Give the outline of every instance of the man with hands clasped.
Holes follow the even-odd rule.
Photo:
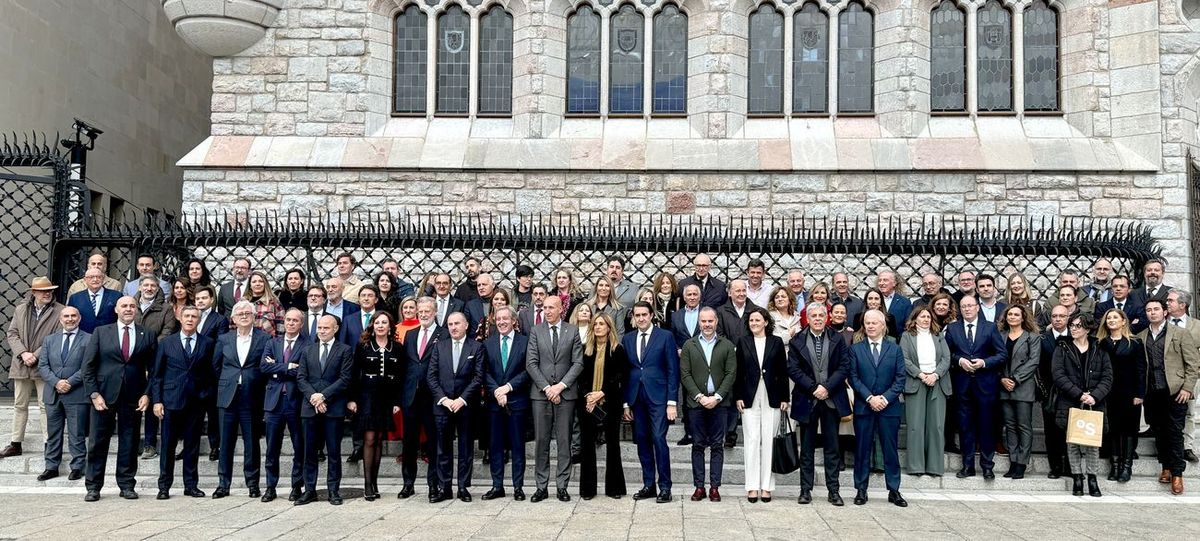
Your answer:
[[[651,318],[652,306],[644,300],[633,304],[632,312],[635,330],[628,332],[622,340],[622,345],[629,357],[629,374],[625,390],[624,420],[632,422],[643,476],[643,488],[632,496],[636,500],[655,498],[656,503],[667,503],[672,500],[669,452],[666,441],[668,422],[676,420],[676,397],[679,391],[679,358],[675,342],[669,332],[653,326]]]
[[[327,458],[327,483],[331,505],[341,505],[343,501],[339,493],[341,476],[341,444],[344,418],[347,411],[353,413],[357,406],[346,399],[352,377],[353,350],[337,340],[339,323],[336,317],[326,314],[319,318],[316,326],[317,342],[304,348],[301,353],[297,383],[304,398],[301,410],[304,438],[304,493],[295,501],[294,505],[303,505],[316,501],[316,485],[318,466],[317,449],[324,442]]]
[[[994,480],[993,471],[997,432],[994,425],[996,419],[1000,385],[1000,372],[1007,358],[1004,340],[994,324],[980,317],[978,300],[974,297],[964,297],[960,304],[961,317],[947,327],[945,333],[951,356],[953,392],[957,399],[963,466],[955,477],[964,478],[975,476],[975,452],[977,443],[984,480]]]
[[[899,491],[900,475],[898,440],[901,411],[900,397],[904,389],[907,375],[902,352],[899,346],[887,340],[886,316],[880,310],[869,310],[864,316],[865,339],[851,347],[851,380],[856,396],[854,407],[854,425],[857,441],[854,466],[854,481],[857,492],[854,505],[864,505],[868,499],[867,491],[870,474],[870,465],[877,435],[882,448],[889,502],[904,508],[908,504]]]
[[[727,339],[717,335],[718,318],[714,308],[705,307],[700,310],[699,319],[700,335],[686,340],[681,351],[680,379],[685,391],[686,401],[690,410],[687,419],[692,428],[693,440],[691,461],[695,488],[691,501],[701,501],[707,497],[716,503],[721,500],[719,489],[722,478],[724,454],[724,442],[729,408],[732,402],[725,399],[732,393],[737,363],[734,344]],[[704,488],[704,449],[709,448],[711,454],[710,475],[710,489],[706,496]]]
[[[451,498],[451,466],[454,457],[453,446],[455,433],[458,437],[457,453],[458,457],[458,499],[464,502],[471,502],[472,498],[468,491],[473,473],[474,448],[470,413],[466,410],[468,403],[477,400],[482,380],[482,368],[479,342],[466,339],[468,324],[465,316],[457,311],[447,316],[446,321],[451,339],[438,342],[434,347],[432,358],[428,366],[426,381],[433,400],[437,451],[436,463],[429,464],[437,469],[437,497],[431,496],[430,503],[437,503]]]
[[[578,391],[574,383],[583,369],[581,339],[576,327],[565,325],[562,320],[562,301],[556,296],[548,296],[543,303],[544,323],[530,330],[527,357],[527,370],[532,381],[530,392],[533,406],[536,445],[535,470],[537,490],[530,500],[535,503],[548,498],[550,437],[552,433],[557,441],[557,469],[556,476],[557,498],[561,501],[571,501],[567,490],[571,472],[571,428]]]
[[[159,454],[158,500],[167,500],[174,480],[175,456],[174,450],[181,439],[184,443],[182,453],[185,495],[192,497],[205,497],[204,493],[198,488],[198,463],[201,421],[206,400],[215,382],[215,374],[213,365],[214,341],[198,332],[200,309],[189,305],[180,313],[180,332],[163,338],[159,345],[150,384],[150,394],[153,405],[153,414],[161,421],[162,439],[162,450]]]

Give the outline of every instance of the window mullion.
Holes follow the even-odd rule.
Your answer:
[[[973,3],[966,3],[967,15],[966,25],[967,29],[966,57],[967,63],[966,77],[967,85],[967,112],[972,115],[978,114],[978,100],[977,96],[978,84],[978,48],[977,25],[977,5]]]
[[[436,93],[437,81],[437,43],[436,39],[439,30],[438,19],[435,13],[431,12],[427,14],[428,19],[427,26],[430,30],[426,35],[427,40],[426,49],[427,58],[426,65],[426,117],[432,119],[437,109]]]
[[[1024,75],[1023,18],[1024,11],[1022,5],[1015,5],[1012,11],[1012,19],[1013,41],[1012,50],[1013,112],[1024,113],[1024,85],[1025,79]]]
[[[469,69],[468,78],[469,82],[468,95],[468,115],[473,118],[477,115],[478,111],[479,85],[479,74],[480,34],[480,12],[477,10],[470,14],[470,41],[468,45],[470,48],[468,53],[469,61]]]
[[[794,90],[794,82],[793,78],[794,68],[793,62],[795,53],[793,39],[795,12],[790,13],[785,13],[783,19],[784,26],[783,47],[783,94],[782,111],[785,117],[791,115],[793,111],[792,97]]]
[[[643,20],[644,24],[643,43],[643,81],[642,85],[643,101],[643,117],[648,119],[652,115],[654,83],[653,78],[654,56],[653,26],[655,17],[654,14],[644,13]]]
[[[601,14],[600,51],[600,82],[599,95],[600,99],[599,110],[601,116],[606,117],[609,112],[609,100],[610,66],[611,57],[610,46],[610,12],[606,10]]]
[[[839,16],[841,9],[841,4],[831,6],[828,12],[829,37],[828,66],[828,78],[827,109],[831,117],[836,118],[839,110],[838,100],[839,96],[838,88],[839,80],[838,74],[839,68]]]

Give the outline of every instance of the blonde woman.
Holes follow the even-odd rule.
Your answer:
[[[581,386],[582,397],[577,402],[577,417],[580,427],[580,475],[579,488],[581,497],[587,501],[597,494],[597,446],[603,444],[606,450],[605,465],[605,495],[617,500],[627,493],[620,453],[620,430],[623,411],[622,384],[629,361],[616,333],[613,319],[605,314],[597,314],[591,321],[583,354],[583,370],[575,382]]]
[[[572,312],[568,321],[578,327],[582,343],[586,346],[589,342],[591,328],[591,324],[594,318],[592,306],[588,303],[580,303]]]
[[[584,302],[592,307],[594,315],[604,314],[609,316],[616,323],[615,331],[619,337],[625,333],[626,308],[616,296],[614,287],[611,280],[606,276],[602,276],[596,280],[591,297]]]
[[[266,275],[260,271],[253,271],[249,277],[248,300],[255,306],[255,326],[266,332],[273,338],[282,328],[283,309],[269,285]]]
[[[770,293],[771,304],[768,308],[774,327],[774,334],[780,338],[786,343],[802,328],[800,316],[797,311],[796,298],[790,290],[783,286],[778,286]]]

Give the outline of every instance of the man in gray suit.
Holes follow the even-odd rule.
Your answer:
[[[543,303],[544,323],[533,327],[530,331],[527,356],[527,370],[533,382],[531,386],[536,443],[535,454],[536,493],[529,500],[534,503],[547,499],[550,467],[549,453],[551,434],[557,441],[557,472],[556,476],[557,498],[562,502],[571,501],[567,490],[571,468],[571,428],[578,392],[574,382],[583,369],[581,340],[577,329],[562,322],[562,301],[556,296],[548,296]]]
[[[624,307],[630,307],[636,302],[637,298],[638,286],[629,280],[626,280],[624,274],[624,259],[616,255],[612,255],[608,257],[606,264],[607,275],[613,284],[613,290],[612,294]]]
[[[65,307],[59,316],[60,331],[52,333],[43,340],[39,353],[37,369],[44,386],[41,396],[46,406],[47,418],[47,436],[44,453],[45,471],[36,478],[41,482],[58,476],[62,457],[63,429],[69,430],[69,444],[71,455],[71,468],[69,480],[82,479],[86,460],[86,440],[88,424],[88,400],[83,391],[82,372],[83,355],[91,338],[90,334],[79,330],[80,314],[75,307]]]

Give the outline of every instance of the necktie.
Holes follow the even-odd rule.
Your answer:
[[[444,298],[438,298],[438,316],[439,322],[444,322],[446,315],[446,302]]]
[[[457,373],[458,370],[462,344],[461,341],[456,340],[453,345],[452,366],[454,372]]]
[[[641,335],[640,345],[638,355],[640,363],[647,347],[649,332],[642,332]]]
[[[871,343],[873,359],[875,362],[875,364],[878,364],[880,357],[879,342],[873,342]]]
[[[1174,318],[1173,317],[1172,322],[1175,326],[1183,328],[1182,327],[1181,322],[1181,318]]]
[[[94,315],[99,316],[100,307],[99,304],[98,299],[100,295],[100,292],[96,292],[91,294],[91,301],[93,307]]]
[[[1115,304],[1116,309],[1121,310],[1123,310],[1123,302],[1119,302]]]
[[[372,314],[367,312],[363,312],[363,328],[366,329],[369,327],[369,324]]]
[[[235,285],[234,295],[233,297],[235,303],[240,301],[242,296],[242,286],[241,282],[236,282]]]
[[[969,343],[974,344],[974,334],[973,330],[974,324],[972,323],[967,325],[967,338]]]
[[[420,357],[424,357],[424,356],[428,342],[429,332],[427,328],[423,328],[421,334],[421,339],[419,344],[418,355]]]
[[[1148,295],[1148,299],[1154,297],[1157,291],[1157,288],[1147,288]]]
[[[186,354],[190,357],[193,351],[192,344],[192,336],[188,336],[184,338],[184,343],[185,341],[184,347]]]
[[[542,310],[543,309],[539,308],[536,310],[534,324],[539,326],[542,322]]]
[[[823,354],[823,341],[821,337],[813,335],[814,345],[814,351],[816,355],[818,361],[822,358]]]
[[[286,340],[286,346],[284,352],[284,360],[285,364],[290,363],[290,357],[292,350],[294,340]]]
[[[325,342],[322,346],[322,351],[319,360],[320,367],[323,373],[324,372],[329,352],[329,344]]]
[[[316,328],[317,322],[319,318],[319,314],[310,314],[311,323],[310,324],[310,336],[315,338],[316,334]]]
[[[551,346],[553,351],[556,351],[558,347],[558,326],[553,324],[550,328],[552,333],[551,340]]]
[[[61,360],[65,361],[68,355],[70,348],[71,337],[75,333],[69,332],[64,333],[63,343],[61,355]]]
[[[128,361],[130,357],[130,335],[129,326],[125,325],[123,328],[123,334],[121,342],[121,348],[122,356],[124,361]]]
[[[509,356],[508,341],[508,335],[502,337],[501,341],[500,352],[500,358],[502,366],[502,370],[506,372],[508,363]]]

